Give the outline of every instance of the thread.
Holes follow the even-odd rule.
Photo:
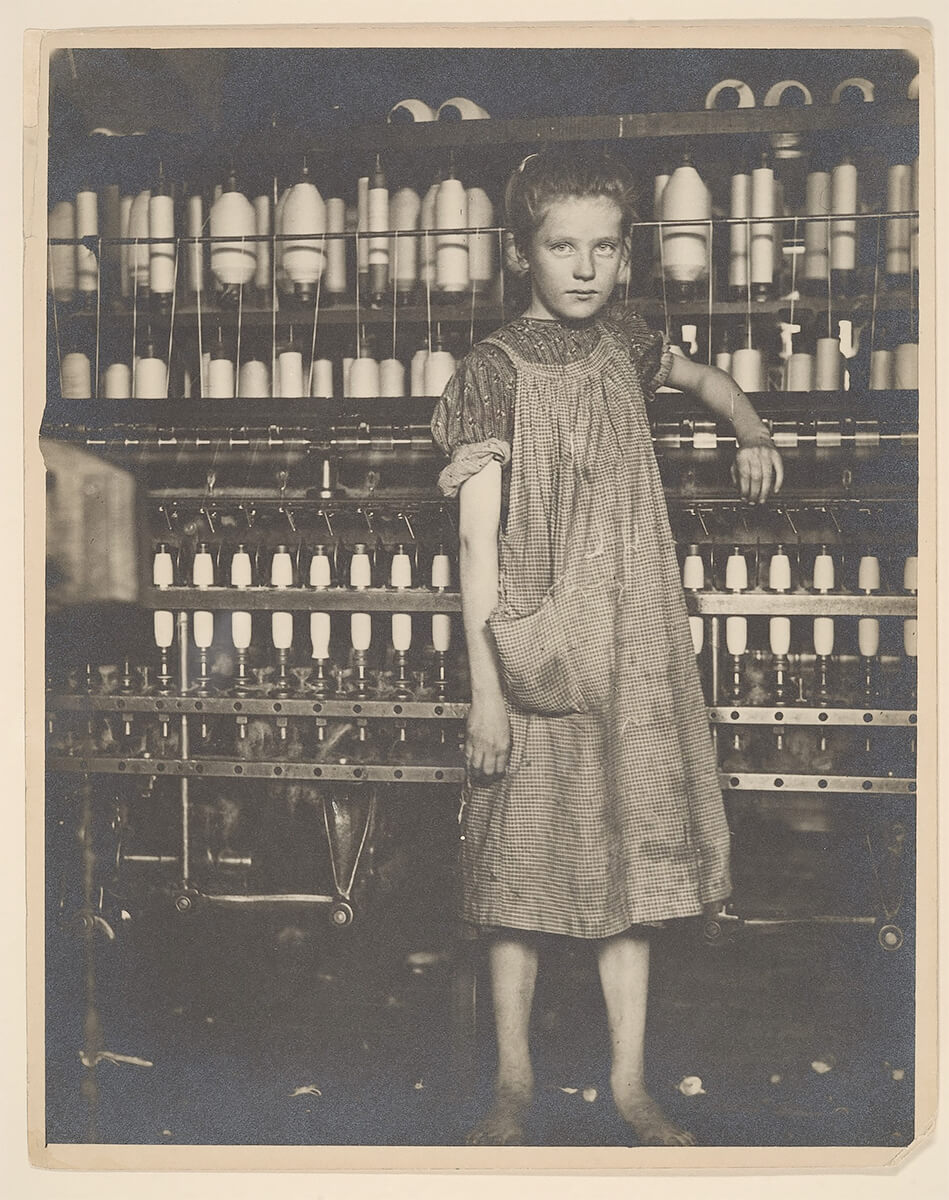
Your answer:
[[[730,225],[729,234],[730,243],[729,264],[729,285],[735,298],[743,297],[749,285],[749,255],[750,229],[747,224]],[[730,214],[732,218],[748,218],[751,214],[751,194],[752,184],[751,175],[745,171],[731,176],[730,205]]]
[[[731,375],[737,385],[745,392],[762,392],[766,390],[766,375],[763,355],[761,351],[753,348],[741,348],[732,352]]]
[[[187,235],[189,239],[187,250],[187,270],[189,290],[193,293],[200,293],[204,286],[204,261],[205,249],[203,243],[189,240],[200,238],[203,232],[204,223],[203,210],[203,196],[198,193],[190,196],[187,203]]]
[[[97,238],[99,233],[98,206],[98,196],[95,191],[84,189],[77,193],[75,205],[76,235],[77,239],[90,238]],[[99,268],[95,250],[78,244],[75,249],[76,261],[76,286],[80,294],[95,294],[98,288]]]
[[[786,365],[786,391],[791,392],[808,392],[814,389],[815,371],[815,359],[813,354],[801,352],[795,352],[788,357]]]
[[[48,255],[50,287],[56,300],[67,303],[74,299],[77,280],[77,258],[75,245],[49,245]],[[75,205],[70,201],[61,201],[54,205],[48,216],[48,237],[53,238],[67,238],[74,239],[76,235],[76,216]]]
[[[435,237],[435,270],[434,285],[437,291],[455,293],[466,291],[469,283],[468,235],[464,233],[451,233]],[[435,225],[437,229],[462,229],[468,225],[467,194],[461,181],[449,175],[440,185],[435,200]]]
[[[176,269],[174,201],[172,196],[163,192],[157,192],[151,195],[149,203],[149,236],[153,238],[165,238],[169,240],[151,243],[149,263],[149,287],[153,296],[169,298],[174,290]]]
[[[355,398],[379,398],[381,382],[380,377],[380,367],[377,359],[367,356],[360,356],[352,361],[348,375],[348,396]]]
[[[293,236],[283,241],[282,267],[299,298],[308,301],[312,298],[315,283],[322,275],[325,263],[324,241],[315,235],[326,233],[326,207],[319,191],[309,178],[305,164],[301,179],[290,187],[281,214],[282,232],[286,235],[308,234],[312,236]],[[302,389],[296,395],[303,394]]]
[[[103,391],[106,399],[127,399],[131,397],[131,369],[128,363],[112,363],[105,370],[103,380]]]
[[[756,220],[751,223],[750,236],[750,277],[754,296],[762,298],[767,296],[773,283],[775,252],[775,226],[773,222]],[[751,215],[755,218],[775,216],[775,181],[773,167],[764,163],[751,172]]]
[[[273,233],[272,216],[272,204],[270,196],[266,194],[260,194],[253,199],[255,232],[261,240],[256,242],[256,263],[253,281],[255,288],[265,292],[271,285],[271,241]]]
[[[130,245],[128,263],[130,282],[133,291],[144,293],[148,291],[150,278],[150,246],[147,239],[150,235],[149,215],[151,196],[150,189],[145,189],[135,195],[130,208],[128,237],[132,239],[143,239]]]
[[[256,217],[254,208],[250,201],[233,185],[235,190],[224,191],[211,207],[210,216],[210,234],[212,239],[210,257],[211,270],[221,284],[227,286],[248,284],[253,278],[256,270],[256,258],[253,241],[241,240],[247,238],[253,238],[256,227]]]
[[[235,397],[235,363],[223,355],[213,355],[209,364],[207,386],[207,395],[211,398],[222,399]]]
[[[313,372],[312,394],[314,397],[331,399],[334,395],[333,364],[329,359],[321,358],[314,361]]]
[[[392,237],[390,251],[396,291],[400,299],[409,296],[418,284],[419,239],[415,236]],[[410,231],[417,230],[421,212],[421,199],[416,191],[408,186],[395,191],[390,200],[390,219],[394,230]]]
[[[909,275],[911,270],[911,244],[912,232],[909,218],[888,218],[886,225],[886,271],[888,275],[895,276]],[[913,167],[909,164],[896,164],[889,167],[887,179],[887,212],[907,212],[912,208]]]
[[[84,352],[70,352],[63,356],[60,366],[61,374],[61,392],[63,399],[78,400],[90,399],[92,395],[92,369],[89,357]]]
[[[393,358],[383,359],[379,365],[379,395],[385,397],[403,397],[405,393],[405,369],[403,364],[400,360]]]
[[[290,348],[279,352],[278,359],[279,394],[283,398],[297,398],[305,395],[303,363],[303,356],[300,351]]]
[[[918,345],[913,341],[896,345],[894,356],[893,386],[897,389],[918,389]]]
[[[495,276],[495,236],[490,233],[473,233],[468,236],[469,270],[470,283],[475,295],[480,295],[487,291]],[[467,224],[473,228],[490,228],[494,222],[494,207],[486,192],[481,187],[469,187],[466,192],[467,200]]]
[[[142,399],[163,399],[167,397],[168,382],[166,365],[162,359],[154,356],[147,356],[137,359],[133,376],[135,397]]]
[[[347,289],[346,239],[337,236],[327,238],[327,251],[326,274],[324,285],[329,295],[337,298],[345,294]],[[332,197],[326,201],[326,231],[331,234],[343,234],[346,228],[346,208],[344,200],[338,197]]]
[[[250,358],[241,363],[239,370],[238,383],[238,393],[241,397],[252,398],[269,398],[271,394],[270,374],[267,365],[261,360]]]
[[[835,214],[857,212],[858,198],[858,177],[856,165],[846,159],[834,167],[831,176],[831,211]],[[830,260],[831,270],[853,271],[856,266],[857,223],[855,219],[845,220],[835,220],[831,221]]]
[[[870,360],[870,371],[869,386],[870,390],[891,390],[894,385],[894,356],[892,350],[872,350]]]
[[[838,338],[825,337],[816,339],[815,389],[821,391],[838,391],[842,388],[843,365],[843,359]]]

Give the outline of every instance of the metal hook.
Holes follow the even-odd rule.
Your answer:
[[[779,511],[787,521],[795,537],[799,538],[801,536],[792,519],[789,510],[785,508],[781,508]]]
[[[167,509],[164,504],[159,504],[159,511],[164,518],[169,532],[174,532],[174,526],[171,520]]]
[[[256,512],[253,508],[249,508],[245,503],[241,502],[238,506],[239,510],[244,514],[247,524],[248,530],[252,529]]]
[[[335,540],[335,533],[332,526],[329,515],[326,510],[321,508],[318,512],[318,515],[323,518],[324,521],[331,539]]]
[[[287,505],[281,504],[279,510],[287,519],[291,531],[296,535],[298,531],[293,518],[293,514],[291,508]]]

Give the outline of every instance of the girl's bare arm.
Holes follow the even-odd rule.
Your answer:
[[[493,461],[463,484],[460,491],[460,579],[463,623],[466,637],[471,681],[471,698],[465,747],[466,761],[473,772],[489,776],[502,774],[506,768],[510,749],[510,727],[504,700],[496,648],[487,620],[497,606],[499,573],[498,542],[501,500],[501,465]]]
[[[763,503],[770,493],[779,491],[783,481],[783,464],[766,427],[760,419],[747,397],[727,373],[715,367],[696,363],[676,355],[667,379],[668,385],[692,393],[716,416],[730,422],[735,429],[738,445],[732,476],[744,498],[753,503]]]

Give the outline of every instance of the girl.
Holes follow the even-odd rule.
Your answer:
[[[498,1054],[494,1107],[467,1138],[470,1144],[520,1144],[534,1087],[527,1032],[538,962],[537,935],[551,933],[594,940],[612,1044],[611,1086],[615,1103],[641,1144],[692,1145],[695,1138],[672,1123],[644,1088],[643,1057],[649,957],[648,926],[714,910],[730,893],[727,826],[663,494],[643,402],[662,383],[693,392],[716,416],[732,421],[739,445],[732,474],[746,500],[760,504],[782,484],[781,462],[765,426],[727,373],[673,355],[662,337],[625,309],[608,307],[630,244],[633,187],[627,170],[604,155],[583,158],[554,149],[526,158],[505,189],[506,218],[519,268],[529,274],[531,297],[526,312],[474,347],[447,386],[432,419],[434,439],[453,458],[439,479],[445,495],[460,495],[460,583],[472,687],[465,749],[469,778],[463,809],[463,917],[491,938],[488,949]]]

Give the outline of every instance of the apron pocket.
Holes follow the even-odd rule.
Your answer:
[[[612,695],[615,631],[615,593],[606,587],[590,591],[574,588],[554,590],[534,613],[520,618],[495,613],[487,620],[497,644],[507,695],[515,705],[525,711],[551,716],[601,711]]]

